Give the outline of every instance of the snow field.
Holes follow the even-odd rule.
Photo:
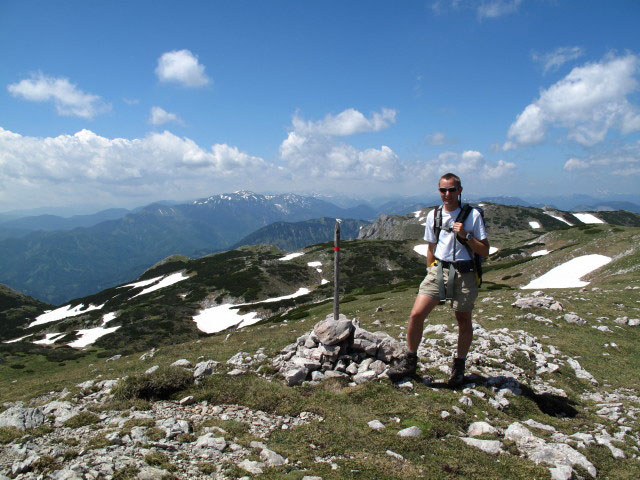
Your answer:
[[[251,312],[244,314],[240,314],[237,307],[265,303],[269,303],[297,297],[311,292],[308,288],[300,288],[295,293],[284,296],[271,298],[256,302],[235,305],[231,304],[225,304],[212,307],[202,310],[196,315],[193,318],[200,330],[206,333],[217,333],[233,326],[240,328],[257,323],[260,319],[256,312]]]
[[[130,300],[139,296],[153,292],[165,287],[172,285],[181,281],[185,280],[189,277],[182,272],[178,272],[164,277],[157,283],[147,288],[130,298]]]
[[[612,258],[602,255],[596,254],[592,254],[574,258],[563,264],[559,265],[540,277],[532,281],[521,289],[569,288],[583,287],[589,284],[589,282],[581,281],[580,278],[597,269],[611,262]]]
[[[29,324],[27,328],[64,319],[65,318],[71,317],[83,314],[93,310],[100,310],[104,305],[97,306],[90,304],[87,308],[83,310],[84,304],[80,304],[72,308],[71,305],[64,306],[54,310],[48,311],[36,317],[35,321]]]
[[[592,214],[588,213],[573,213],[573,216],[577,218],[583,223],[588,224],[601,224],[605,223],[605,222]]]

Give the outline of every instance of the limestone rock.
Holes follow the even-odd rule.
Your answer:
[[[44,423],[45,417],[41,409],[39,408],[33,408],[11,407],[0,414],[0,427],[15,427],[21,430],[34,428]]]
[[[472,437],[480,436],[484,434],[493,434],[497,433],[497,429],[488,423],[483,421],[477,421],[479,422],[474,422],[468,427],[467,436]]]
[[[328,346],[334,345],[342,342],[349,338],[350,335],[353,328],[353,322],[341,314],[337,321],[333,319],[333,315],[331,313],[326,319],[318,323],[314,328],[313,332],[318,338],[321,343]]]
[[[422,432],[420,428],[416,426],[414,426],[401,430],[397,433],[398,436],[403,437],[418,437],[422,435]]]
[[[484,440],[473,438],[460,437],[460,439],[468,445],[472,446],[492,455],[497,455],[503,453],[502,444],[499,440]]]

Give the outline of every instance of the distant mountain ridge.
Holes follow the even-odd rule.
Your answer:
[[[294,251],[315,244],[330,241],[334,239],[336,219],[328,217],[319,218],[294,223],[288,222],[275,222],[252,233],[233,245],[232,249],[247,245],[267,244],[276,246],[285,251]],[[359,230],[370,223],[360,220],[342,219],[340,226],[342,240],[351,240],[357,238]]]
[[[343,209],[323,200],[293,194],[275,195],[259,195],[245,190],[201,199],[186,204],[172,205],[153,204],[115,220],[109,220],[87,228],[79,228],[69,231],[33,232],[21,238],[7,238],[0,241],[0,281],[19,291],[52,304],[59,304],[71,298],[81,297],[136,277],[151,265],[172,254],[200,256],[226,249],[253,231],[277,221],[298,221],[327,216],[336,218],[373,217],[373,211],[367,207]]]

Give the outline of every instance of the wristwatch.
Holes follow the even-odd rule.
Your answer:
[[[471,232],[467,233],[465,237],[466,241],[468,241],[473,238],[473,236]]]

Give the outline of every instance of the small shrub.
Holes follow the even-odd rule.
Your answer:
[[[78,457],[79,453],[78,451],[74,450],[68,450],[64,452],[63,456],[63,460],[66,462],[70,461]]]
[[[146,431],[146,435],[148,439],[152,441],[158,441],[163,439],[167,436],[166,435],[165,431],[159,428],[156,427],[150,428]]]
[[[113,480],[134,480],[137,476],[140,470],[136,467],[132,465],[129,465],[118,470],[114,472]]]
[[[60,469],[61,465],[56,462],[55,458],[48,455],[42,455],[32,464],[32,468],[34,472],[41,473],[45,473]]]
[[[212,475],[216,473],[217,469],[215,464],[211,463],[201,463],[198,465],[201,472],[206,475]]]
[[[11,442],[16,439],[21,438],[24,434],[22,431],[15,427],[9,427],[0,427],[0,444],[7,444]]]
[[[151,466],[155,466],[163,469],[169,471],[175,471],[176,469],[175,465],[171,464],[168,457],[164,454],[160,452],[152,452],[154,453],[147,454],[144,458],[146,463]]]
[[[97,449],[104,448],[110,445],[111,441],[107,439],[105,435],[103,433],[92,438],[88,443],[87,448],[90,449]]]
[[[129,377],[119,382],[114,388],[112,392],[116,400],[126,400],[138,398],[148,400],[158,400],[167,399],[173,394],[186,388],[193,383],[193,376],[191,372],[179,367],[166,367],[161,368],[150,374],[144,374]]]
[[[90,412],[82,412],[66,420],[63,424],[66,428],[78,428],[89,425],[93,425],[99,423],[101,419],[97,415]]]

